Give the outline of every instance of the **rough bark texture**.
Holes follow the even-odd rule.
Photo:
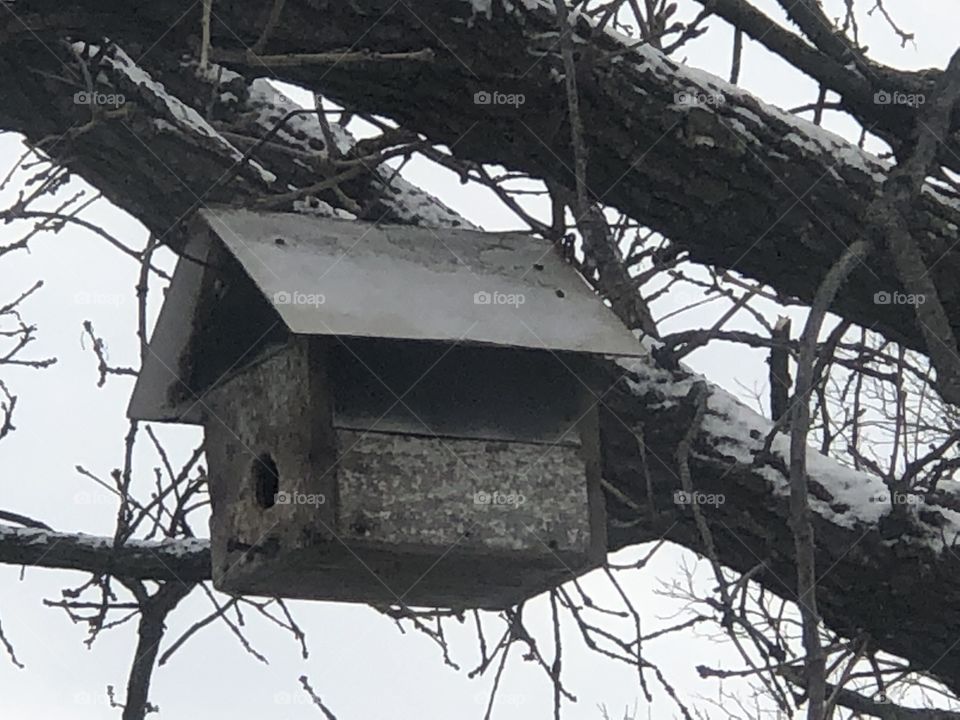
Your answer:
[[[116,548],[110,539],[82,534],[0,526],[0,563],[49,568],[61,568],[134,579],[174,580],[189,583],[211,578],[211,573],[208,542],[204,540],[147,543],[131,542]]]
[[[177,604],[191,592],[193,586],[178,579],[163,584],[153,595],[149,595],[141,583],[130,584],[129,588],[138,600],[140,607],[140,614],[137,633],[137,644],[127,683],[127,693],[123,705],[122,720],[140,720],[158,709],[149,702],[149,691],[156,659],[166,630],[165,623],[167,616],[176,608]]]
[[[614,205],[688,249],[693,260],[728,267],[768,282],[783,293],[810,300],[829,266],[864,229],[862,214],[883,181],[883,164],[705,76],[695,76],[645,49],[636,59],[587,62],[578,83],[591,157],[588,185],[596,199]],[[245,203],[262,194],[315,183],[324,163],[319,132],[282,134],[256,152],[257,160],[282,177],[275,183],[247,163],[235,178],[236,150],[188,130],[158,94],[113,63],[93,68],[98,87],[128,95],[120,112],[88,126],[90,108],[73,102],[73,93],[86,88],[64,36],[98,42],[108,35],[191,107],[209,110],[210,121],[244,148],[243,136],[255,141],[290,109],[237,78],[225,80],[237,101],[227,101],[181,59],[194,51],[201,4],[165,2],[142,4],[22,0],[0,18],[0,127],[17,131],[80,174],[174,246],[176,221],[201,203]],[[266,47],[269,53],[318,52],[349,48],[392,52],[434,50],[434,62],[357,62],[274,67],[264,74],[304,84],[356,109],[384,114],[477,162],[496,162],[571,186],[570,151],[555,53],[552,16],[508,14],[496,3],[492,18],[473,15],[471,4],[427,1],[411,6],[381,2],[325,3],[290,0]],[[819,608],[825,623],[842,634],[869,633],[877,646],[910,660],[960,691],[960,653],[945,628],[960,626],[960,560],[934,541],[947,516],[930,503],[910,522],[857,522],[854,513],[814,482]],[[682,400],[693,379],[682,370],[670,373],[638,364],[602,400],[603,477],[633,503],[608,499],[610,549],[664,537],[697,550],[701,541],[691,513],[672,501],[679,484],[673,451],[689,427],[693,408]],[[708,406],[709,427],[697,438],[688,463],[698,491],[724,493],[726,503],[706,510],[722,562],[741,571],[764,565],[756,580],[791,598],[796,575],[786,496],[771,479],[771,469],[786,477],[783,457],[758,470],[741,459],[762,446],[766,424],[754,417],[745,442],[743,416],[730,418],[730,402]],[[121,576],[196,579],[210,575],[206,547],[121,548],[33,530],[0,534],[0,561],[110,572]],[[960,323],[960,297],[953,279],[960,268],[960,207],[927,192],[908,218],[955,331]],[[866,269],[855,273],[833,309],[847,317],[915,347],[924,347],[911,308],[873,305],[874,292],[900,289],[888,258],[879,253]],[[343,185],[360,203],[361,218],[455,224],[458,220],[420,192],[383,188],[361,175]],[[270,4],[237,1],[215,3],[214,47],[235,52],[256,42]],[[521,108],[474,105],[473,94],[481,89],[526,95]],[[688,108],[677,103],[675,93],[706,90],[724,94],[723,105]],[[643,426],[654,497],[645,497],[646,477],[633,428]],[[612,380],[625,376],[622,366],[607,363]]]
[[[863,211],[878,190],[884,168],[841,139],[809,135],[795,121],[705,73],[689,74],[647,47],[609,60],[599,50],[583,67],[579,85],[587,143],[591,149],[588,183],[592,196],[624,211],[688,249],[693,260],[736,269],[807,301],[844,246],[864,233]],[[495,2],[491,19],[475,13],[470,3],[424,2],[412,6],[388,2],[338,3],[289,1],[268,42],[269,54],[373,49],[379,52],[434,50],[435,61],[351,61],[268,67],[243,53],[259,39],[270,6],[247,2],[217,3],[212,31],[213,48],[226,51],[236,69],[300,83],[356,109],[386,115],[435,141],[455,145],[455,154],[474,161],[500,163],[572,185],[572,161],[552,12],[507,11]],[[179,58],[196,44],[200,7],[163,1],[147,8],[115,3],[29,1],[16,3],[17,16],[1,20],[0,91],[7,100],[0,112],[0,125],[24,132],[35,141],[86,121],[89,108],[72,104],[73,92],[84,88],[25,72],[26,67],[64,76],[58,39],[66,34],[98,43],[104,35],[116,40],[175,91],[187,89],[177,75]],[[52,153],[75,158],[72,166],[160,234],[201,196],[207,202],[236,201],[253,188],[216,187],[197,164],[209,153],[182,155],[154,131],[149,153],[124,125],[143,130],[142,119],[135,116],[57,144]],[[954,328],[959,331],[960,298],[951,279],[960,269],[960,255],[953,247],[960,238],[960,206],[927,193],[910,220]],[[881,254],[853,276],[836,309],[847,317],[915,347],[924,347],[910,308],[887,306],[880,317],[872,300],[875,292],[901,289],[890,262]],[[869,127],[882,123],[910,138],[903,106],[871,105],[858,101],[858,114]],[[524,94],[520,107],[474,104],[474,93],[485,90]],[[931,88],[936,73],[901,74],[888,81],[895,88]],[[681,92],[720,93],[725,99],[715,106],[685,106],[675,101]],[[611,52],[622,49],[612,39],[599,39]]]

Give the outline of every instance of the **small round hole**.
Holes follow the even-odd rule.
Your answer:
[[[561,289],[556,289],[555,293],[558,298],[564,298],[565,294],[563,290]]]
[[[270,454],[262,454],[254,461],[251,471],[256,502],[261,508],[269,508],[274,506],[279,492],[279,472],[275,462]]]
[[[279,246],[281,246],[286,245],[286,241],[283,237],[277,237],[274,239],[274,243]]]

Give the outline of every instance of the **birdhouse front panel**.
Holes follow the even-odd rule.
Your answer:
[[[415,578],[406,573],[396,574],[388,564],[380,576],[407,604],[463,607],[463,597],[482,598],[484,607],[501,608],[571,579],[587,569],[592,569],[605,555],[603,524],[595,513],[591,516],[582,447],[568,445],[551,448],[533,444],[423,437],[370,432],[342,431],[338,438],[347,449],[339,464],[338,532],[362,555],[361,547],[397,548],[420,557]]]

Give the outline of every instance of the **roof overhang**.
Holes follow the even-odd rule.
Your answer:
[[[201,210],[200,220],[169,287],[128,412],[132,418],[201,423],[201,398],[175,405],[169,401],[190,348],[190,334],[207,266],[202,263],[217,239],[230,251],[291,332],[301,334],[441,341],[603,355],[639,356],[645,354],[640,344],[572,266],[563,260],[550,242],[527,234],[383,225],[294,214],[257,212],[239,209]]]

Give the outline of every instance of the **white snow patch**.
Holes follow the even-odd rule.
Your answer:
[[[826,501],[810,495],[809,500],[812,511],[834,524],[848,528],[865,527],[877,524],[882,517],[890,513],[889,490],[880,478],[843,465],[835,459],[821,455],[813,447],[808,447],[806,460],[808,477],[824,488],[832,500]],[[708,382],[709,394],[702,429],[710,439],[712,448],[738,463],[751,464],[773,427],[773,422],[749,408],[730,393]],[[669,407],[677,405],[687,397],[694,383],[706,379],[684,367],[687,376],[679,380],[667,371],[655,366],[649,358],[608,358],[630,373],[624,379],[637,396],[651,395],[663,399],[650,406]],[[960,514],[940,505],[927,505],[917,496],[911,511],[928,510],[941,514],[945,521],[943,529],[917,522],[926,531],[923,537],[904,536],[902,541],[920,544],[939,552],[960,533]],[[769,464],[756,469],[756,473],[768,481],[774,495],[787,498],[790,493],[789,478],[777,468]],[[789,467],[790,437],[781,433],[774,437],[770,452]]]
[[[213,83],[226,84],[239,79],[244,85],[246,82],[242,75],[224,66],[209,62],[205,70],[198,65],[191,62],[183,64],[195,67],[196,76],[208,82]]]
[[[948,205],[960,212],[960,200],[950,195],[945,194],[935,185],[928,183],[923,186],[921,192],[933,198],[938,202]],[[957,226],[949,222],[948,227],[956,235]]]
[[[307,197],[309,198],[294,201],[293,206],[295,211],[306,214],[349,220],[357,220],[356,216],[352,213],[343,209],[334,207],[321,199],[314,197]]]
[[[736,130],[740,137],[749,139],[753,143],[757,145],[761,144],[759,139],[751,132],[746,127],[739,119],[731,118],[726,122]],[[789,159],[784,154],[779,154],[782,159]]]
[[[493,4],[493,0],[470,0],[473,10],[474,16],[481,15],[489,19],[492,17]]]
[[[739,115],[751,121],[755,126],[763,126],[762,119],[757,115],[751,111],[739,105],[733,105],[732,110]]]
[[[45,545],[68,541],[72,544],[85,546],[92,550],[110,549],[114,547],[113,537],[98,536],[81,533],[66,533],[38,528],[18,527],[0,524],[0,540],[17,537],[22,540],[26,539],[29,545]],[[209,540],[201,538],[179,538],[152,541],[138,540],[128,540],[122,547],[136,550],[153,551],[162,548],[166,553],[181,557],[208,552],[210,547]]]
[[[784,141],[792,143],[804,151],[812,153],[819,154],[820,148],[812,139],[802,136],[797,133],[792,132],[783,137]]]
[[[178,128],[172,123],[162,118],[156,118],[151,121],[154,127],[162,132],[177,132]]]
[[[709,94],[722,94],[728,101],[723,104],[761,128],[765,123],[756,113],[739,106],[745,104],[756,104],[763,112],[792,127],[794,131],[789,134],[791,141],[807,151],[830,154],[842,164],[855,169],[880,182],[885,180],[891,164],[863,150],[844,138],[780,108],[764,102],[743,89],[701,69],[675,63],[651,45],[637,44],[637,39],[625,35],[606,26],[603,33],[625,47],[632,48],[632,58],[639,62],[638,69],[643,72],[653,72],[672,82],[679,91],[685,91],[692,85]],[[571,22],[580,17],[594,27],[599,21],[574,9],[570,14]],[[553,13],[553,4],[544,0],[538,0],[535,6]],[[714,106],[699,104],[699,108],[706,111],[716,111]],[[951,207],[960,208],[960,203],[950,202]]]
[[[174,125],[183,133],[204,136],[211,139],[237,162],[243,158],[243,154],[217,131],[195,110],[167,92],[164,86],[155,80],[141,68],[120,48],[116,47],[111,55],[106,56],[103,61],[115,70],[125,75],[130,82],[148,92],[164,104]],[[265,183],[269,184],[277,180],[276,176],[254,161],[248,161],[249,165],[257,171]],[[78,42],[72,45],[78,53],[84,45]]]

